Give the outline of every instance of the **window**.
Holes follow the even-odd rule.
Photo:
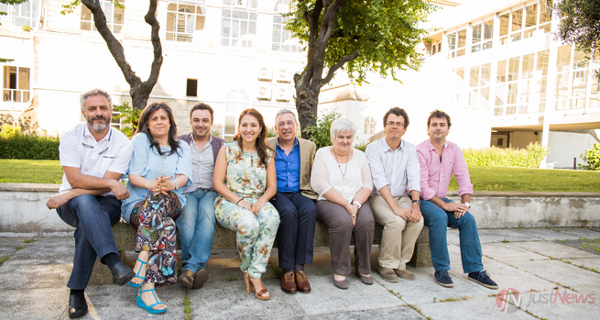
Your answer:
[[[108,28],[114,33],[120,33],[123,27],[124,21],[124,9],[118,7],[109,1],[107,0],[100,0],[100,4],[105,15]],[[85,5],[81,4],[81,17],[80,26],[81,30],[92,31],[97,31],[97,29],[95,28],[93,16],[91,12]],[[124,5],[124,0],[119,0],[120,4]]]
[[[117,111],[113,111],[112,113],[111,122],[111,126],[116,129],[120,130],[121,128],[121,119],[118,117],[122,114],[121,113]]]
[[[526,10],[524,32],[523,38],[529,38],[533,36],[534,32],[536,29],[538,14],[538,4],[536,3],[526,7]]]
[[[447,35],[448,43],[448,58],[452,58],[464,55],[465,54],[466,36],[466,28],[461,30],[450,33]]]
[[[168,3],[167,12],[166,41],[192,42],[194,31],[203,30],[205,20],[205,7],[198,4],[204,5],[204,0],[175,0],[175,2]]]
[[[539,105],[538,112],[544,112],[545,108],[546,97],[547,81],[549,61],[549,49],[536,53],[537,62],[536,63],[536,71],[537,75],[534,81],[535,81],[534,94],[538,94]]]
[[[550,32],[551,30],[552,10],[553,0],[541,0],[540,3],[540,14],[539,29],[544,31],[546,33]]]
[[[197,93],[198,83],[197,79],[187,79],[186,92],[186,96],[193,97],[197,97]]]
[[[364,128],[364,134],[374,134],[375,132],[376,123],[375,119],[371,116],[370,116],[365,119]]]
[[[488,108],[490,82],[491,70],[491,63],[487,63],[480,66],[475,66],[471,67],[469,83],[470,91],[469,105],[473,107]]]
[[[511,28],[510,33],[510,37],[512,42],[518,41],[522,39],[522,35],[521,33],[523,21],[523,9],[516,9],[518,10],[513,10],[511,16],[511,22],[510,24]]]
[[[28,0],[30,1],[16,5],[0,4],[0,12],[5,12],[7,15],[0,15],[0,24],[3,26],[12,26],[21,28],[27,26],[34,28],[38,26],[39,17],[40,13],[40,6],[41,0]]]
[[[476,52],[492,48],[493,38],[493,34],[494,20],[488,20],[481,23],[478,23],[472,27],[472,43],[471,52]]]
[[[288,17],[283,17],[282,14],[290,11],[290,5],[289,0],[279,0],[275,5],[273,19],[272,51],[301,52],[302,48],[300,42],[296,39],[291,37],[291,32],[285,29],[285,25],[286,25],[290,18]]]
[[[3,66],[3,101],[9,101],[21,103],[30,101],[30,69],[21,67],[11,66]]]
[[[231,140],[236,133],[237,127],[237,118],[241,111],[251,107],[249,95],[243,90],[234,89],[229,92],[226,97],[225,102],[225,106],[224,110],[226,114],[225,121],[224,132],[224,139]]]
[[[225,46],[242,47],[253,47],[256,34],[257,16],[257,0],[223,0],[222,22],[221,45]]]
[[[464,92],[465,67],[461,67],[453,70],[453,80],[449,83],[452,87],[451,100],[452,105],[464,105],[464,98],[463,100]]]
[[[430,55],[432,56],[436,54],[441,52],[441,48],[442,42],[440,41],[435,41],[431,43]]]
[[[569,82],[570,72],[571,58],[572,46],[568,45],[569,46],[562,46],[558,48],[557,71],[557,75],[555,93],[555,106],[554,110],[566,110],[567,108],[569,93]]]
[[[499,16],[500,25],[499,34],[500,38],[499,40],[500,44],[505,44],[508,42],[509,24],[510,19],[510,15],[509,13],[505,13]]]

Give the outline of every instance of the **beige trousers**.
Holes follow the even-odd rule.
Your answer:
[[[381,196],[377,195],[373,195],[369,198],[374,218],[376,223],[384,226],[380,248],[378,262],[380,267],[396,269],[402,270],[406,268],[406,263],[409,262],[413,254],[416,241],[423,227],[424,223],[423,219],[417,222],[408,222],[402,218],[394,214],[392,210]],[[395,197],[393,198],[400,207],[409,209],[412,208],[412,200],[407,196]]]

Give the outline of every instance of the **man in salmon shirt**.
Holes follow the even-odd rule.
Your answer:
[[[490,289],[497,289],[498,285],[494,282],[483,268],[482,259],[482,252],[475,219],[468,211],[470,207],[470,197],[473,191],[466,163],[461,150],[457,145],[446,140],[451,124],[449,115],[439,110],[435,110],[430,114],[427,124],[429,139],[424,141],[417,146],[417,153],[420,165],[421,181],[421,196],[423,200],[419,206],[426,225],[429,229],[429,241],[436,282],[445,287],[453,287],[453,282],[448,273],[450,269],[450,264],[447,241],[447,227],[459,228],[460,245],[463,271],[468,274],[468,279],[478,283]],[[453,173],[459,185],[460,204],[446,198],[449,183]]]

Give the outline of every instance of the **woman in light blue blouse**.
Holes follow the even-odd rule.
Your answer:
[[[177,130],[170,107],[164,103],[153,103],[146,107],[140,117],[136,134],[132,140],[134,148],[128,171],[129,179],[127,186],[130,197],[122,202],[122,216],[124,220],[138,226],[136,241],[136,249],[139,253],[134,270],[137,274],[129,283],[132,287],[140,288],[137,294],[137,305],[151,313],[165,313],[168,307],[157,298],[154,288],[176,282],[176,231],[174,219],[185,204],[185,199],[183,195],[184,185],[190,182],[191,172],[191,159],[189,145],[176,140]]]

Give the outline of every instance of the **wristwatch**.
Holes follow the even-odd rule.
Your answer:
[[[470,204],[471,203],[467,202],[462,203],[467,206],[469,208],[470,208]]]
[[[416,204],[420,205],[420,200],[412,200],[412,203],[416,203]]]

